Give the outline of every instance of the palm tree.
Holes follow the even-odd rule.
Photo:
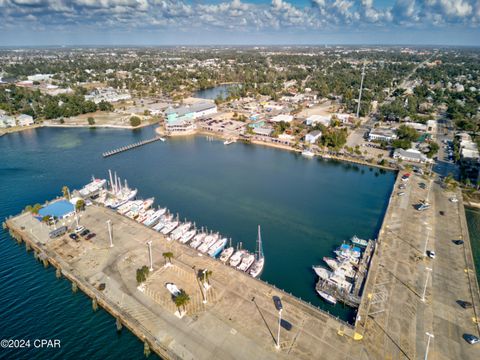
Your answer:
[[[184,313],[186,310],[186,306],[190,300],[190,298],[188,294],[182,289],[179,294],[175,297],[174,302],[177,307],[180,314],[180,307],[183,307]]]
[[[204,281],[208,282],[207,283],[207,284],[211,284],[209,282],[209,279],[213,272],[210,270],[208,270],[204,272]]]
[[[165,264],[167,264],[167,259],[170,264],[171,262],[171,258],[173,258],[173,256],[174,256],[172,252],[166,252],[162,253],[162,255],[163,256],[165,260]]]
[[[63,186],[62,189],[63,197],[64,197],[68,200],[70,200],[70,192],[68,187],[67,186]]]

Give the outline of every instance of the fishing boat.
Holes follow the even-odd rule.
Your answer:
[[[233,254],[235,250],[233,247],[229,247],[225,249],[224,249],[220,255],[220,258],[219,258],[222,263],[226,263],[231,257]]]
[[[239,265],[241,263],[243,256],[247,254],[246,250],[237,250],[232,256],[229,261],[229,265],[233,267],[235,267]]]
[[[185,233],[183,235],[178,241],[184,244],[188,243],[195,235],[196,234],[196,230],[193,229],[193,230],[188,231]]]
[[[171,222],[173,218],[173,215],[171,214],[164,214],[160,219],[160,220],[153,228],[154,231],[160,232],[162,228],[164,228],[165,227],[167,223]]]
[[[248,270],[253,264],[255,260],[255,256],[252,254],[247,253],[247,254],[243,256],[241,263],[237,267],[238,270],[242,271],[247,272]]]
[[[314,158],[315,153],[309,149],[304,149],[306,150],[303,150],[301,154],[306,157],[312,158],[313,156]]]
[[[262,272],[264,267],[265,261],[263,250],[260,225],[258,225],[257,246],[255,257],[255,260],[249,271],[250,275],[255,278],[259,276]]]
[[[218,240],[219,236],[218,234],[210,234],[206,236],[202,243],[197,249],[199,251],[203,253],[206,253],[209,249],[210,247],[214,245],[217,240]]]
[[[365,247],[368,245],[368,240],[360,239],[355,235],[351,238],[351,242],[356,245],[358,246]]]
[[[109,169],[110,182],[111,190],[107,191],[110,198],[105,200],[105,206],[109,207],[113,209],[116,209],[123,205],[129,201],[134,199],[136,197],[138,190],[129,188],[126,179],[122,187],[122,182],[115,172],[114,177],[115,180],[113,180],[111,171]]]
[[[321,298],[328,302],[329,303],[333,305],[335,305],[337,302],[336,298],[333,296],[321,290],[317,290],[317,292]]]
[[[146,211],[141,211],[136,219],[137,222],[142,223],[155,213],[155,210],[151,209],[150,209]]]
[[[347,244],[342,244],[339,249],[335,250],[334,252],[338,257],[347,259],[350,258],[360,258],[361,254],[361,249],[357,247],[351,246]]]
[[[190,242],[189,246],[195,249],[197,249],[203,242],[203,241],[207,235],[206,233],[202,232],[195,235],[194,239]]]
[[[175,229],[179,224],[179,222],[175,220],[176,221],[172,221],[166,224],[164,228],[161,231],[161,232],[163,235],[167,235]]]
[[[218,240],[210,247],[208,251],[208,255],[215,258],[215,257],[219,255],[225,247],[227,243],[227,238],[223,238],[219,240]]]
[[[323,261],[333,270],[336,270],[338,267],[338,260],[335,259],[330,257],[323,257]]]
[[[181,225],[180,225],[171,233],[170,238],[175,241],[180,239],[190,228],[191,226],[191,222],[188,222]]]

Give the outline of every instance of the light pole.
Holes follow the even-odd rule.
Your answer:
[[[280,334],[281,324],[282,308],[280,308],[279,311],[279,318],[278,331],[277,340],[276,349],[279,350],[280,348]]]
[[[434,335],[428,332],[426,332],[426,334],[428,337],[426,349],[425,356],[425,358],[423,359],[427,360],[428,358],[428,354],[430,342],[433,337],[434,339]]]
[[[425,269],[427,272],[425,283],[422,295],[421,301],[424,302],[425,302],[426,289],[427,287],[429,275],[432,270],[431,268],[426,267],[426,269]]]
[[[151,240],[147,242],[147,244],[149,251],[150,266],[149,270],[152,271],[153,271],[153,261],[151,245],[152,245],[152,241]]]
[[[204,298],[203,303],[206,304],[207,302],[207,294],[208,286],[204,286],[206,285],[205,280],[206,274],[208,270],[206,269],[204,269],[203,272],[203,281],[202,286],[203,290],[202,293],[204,294]]]
[[[429,230],[427,226],[427,234],[425,244],[423,255],[425,258],[427,255],[427,250],[429,235]]]
[[[106,222],[107,224],[109,236],[110,243],[110,247],[113,247],[112,231],[111,224],[111,220],[107,220]]]

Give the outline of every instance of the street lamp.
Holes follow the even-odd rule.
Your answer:
[[[278,296],[274,296],[273,299],[275,306],[278,311],[279,315],[278,330],[276,345],[276,349],[279,350],[280,348],[280,335],[281,321],[283,306],[281,300]]]
[[[432,270],[432,269],[428,267],[427,266],[425,270],[427,271],[427,273],[425,283],[421,300],[423,302],[425,302],[426,289],[427,287],[429,275]]]
[[[428,332],[426,332],[426,334],[428,337],[426,349],[425,356],[425,358],[423,359],[427,360],[428,358],[428,354],[430,342],[433,337],[434,339],[434,335]]]
[[[110,243],[110,247],[113,247],[112,231],[111,224],[111,220],[107,220],[106,222],[107,224],[109,236]]]
[[[423,255],[425,258],[427,255],[427,250],[429,235],[429,231],[430,231],[427,226],[427,234],[425,244]]]
[[[153,262],[152,251],[151,244],[152,246],[152,242],[151,240],[147,242],[147,244],[149,251],[150,266],[149,270],[152,271],[153,271]]]

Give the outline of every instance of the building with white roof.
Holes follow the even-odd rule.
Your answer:
[[[371,129],[368,135],[368,140],[371,141],[383,141],[390,142],[395,139],[398,138],[392,129],[384,128],[373,128],[375,129]]]
[[[306,133],[305,140],[306,142],[312,144],[316,143],[318,139],[322,136],[322,132],[318,130],[315,130],[311,132],[307,134]]]
[[[316,125],[318,123],[328,127],[331,123],[331,116],[329,115],[312,115],[308,117],[307,116],[306,123],[307,125],[312,126]]]
[[[17,117],[17,119],[18,125],[22,126],[26,126],[33,125],[34,123],[33,117],[29,115],[25,114],[22,114]]]
[[[427,162],[428,160],[427,156],[426,156],[418,150],[414,149],[409,149],[405,150],[400,148],[396,149],[393,155],[394,160],[395,159],[400,159],[404,161],[423,163]]]
[[[283,122],[281,121],[288,123],[292,121],[293,120],[293,116],[291,115],[283,114],[279,114],[270,119],[271,122]]]

